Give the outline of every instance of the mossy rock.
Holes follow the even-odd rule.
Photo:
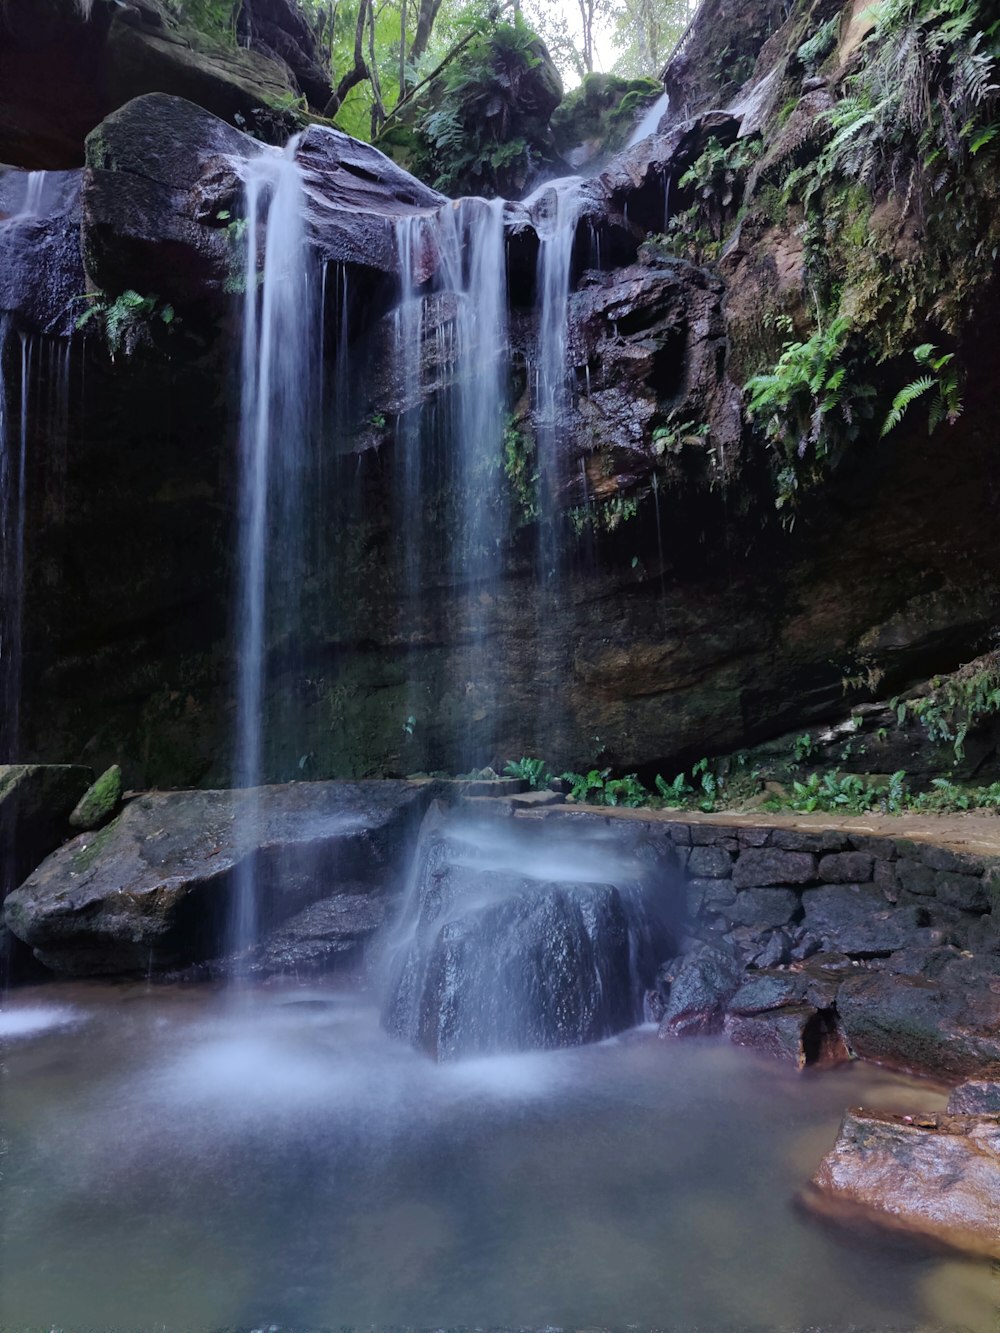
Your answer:
[[[73,828],[84,830],[98,828],[112,816],[120,803],[122,794],[122,772],[120,766],[116,764],[106,770],[90,787],[84,794],[70,815],[69,822]]]

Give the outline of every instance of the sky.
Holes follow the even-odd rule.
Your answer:
[[[574,37],[578,39],[582,28],[582,24],[577,0],[525,0],[524,9],[527,18],[534,11],[542,13],[555,11],[562,12]],[[617,55],[612,39],[612,24],[607,17],[596,16],[594,23],[595,69],[605,71],[611,70]],[[573,72],[562,70],[564,85],[568,90],[580,81]]]

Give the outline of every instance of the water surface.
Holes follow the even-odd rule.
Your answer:
[[[806,1077],[721,1041],[662,1042],[646,1031],[574,1051],[489,1058],[436,1067],[378,1030],[375,1006],[362,994],[327,988],[263,990],[244,997],[239,1008],[211,989],[57,984],[14,994],[3,1012],[5,1145],[0,1324],[5,1328],[214,1330],[224,1328],[318,1328],[344,1325],[647,1326],[676,1330],[943,1329],[995,1333],[1000,1305],[1000,1277],[985,1266],[934,1257],[829,1230],[797,1213],[792,1198],[832,1142],[844,1107],[856,1103],[911,1111],[943,1105],[934,1088],[864,1065]]]

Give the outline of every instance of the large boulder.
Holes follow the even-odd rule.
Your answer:
[[[1000,958],[991,963],[960,956],[945,965],[940,975],[932,976],[884,971],[863,972],[844,981],[837,996],[837,1009],[843,1034],[852,1051],[858,1056],[915,1072],[953,1078],[1000,1077]]]
[[[614,846],[582,825],[575,839],[524,818],[479,823],[452,821],[436,810],[428,818],[390,961],[390,978],[383,1020],[387,1028],[440,1060],[499,1051],[562,1047],[597,1040],[629,1027],[641,1018],[643,993],[670,942],[669,880],[672,864],[653,846]]]
[[[88,277],[96,287],[114,296],[130,288],[179,303],[221,293],[234,265],[242,262],[226,227],[227,218],[237,217],[236,205],[240,195],[239,163],[264,151],[252,138],[188,101],[157,93],[136,98],[111,115],[88,138],[84,177],[82,246]]]
[[[991,1259],[1000,1259],[1000,1115],[960,1116],[947,1115],[905,1116],[859,1111],[847,1112],[833,1150],[822,1162],[804,1199],[814,1211],[856,1226],[861,1220]]]
[[[80,835],[47,859],[6,902],[8,926],[49,969],[73,975],[111,974],[177,966],[217,956],[224,948],[238,870],[252,860],[257,897],[256,916],[264,936],[316,901],[344,891],[352,896],[391,889],[434,785],[399,781],[372,783],[304,783],[245,790],[151,793],[132,801],[117,819],[98,832]],[[347,932],[356,936],[360,928],[354,923]]]
[[[296,143],[295,156],[303,171],[306,190],[310,200],[310,220],[315,248],[323,260],[352,265],[391,275],[398,274],[397,221],[409,216],[432,213],[450,204],[449,200],[408,173],[377,149],[330,127],[310,126]],[[425,281],[436,268],[440,257],[432,250],[417,257],[416,280]]]

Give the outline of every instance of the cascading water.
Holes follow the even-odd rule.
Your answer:
[[[244,176],[247,230],[241,369],[239,586],[237,636],[238,663],[235,774],[238,787],[255,789],[265,777],[267,740],[283,725],[276,708],[269,709],[267,660],[271,651],[294,652],[302,578],[303,478],[309,457],[312,407],[314,330],[311,271],[306,241],[306,202],[293,139],[282,153],[263,153],[246,164]],[[230,950],[239,957],[254,944],[257,933],[257,887],[254,859],[246,856],[238,872],[229,940]],[[251,791],[238,805],[248,844],[258,813]]]
[[[535,822],[479,819],[432,810],[425,822],[412,867],[400,920],[386,950],[384,1023],[388,1030],[442,1060],[501,1051],[550,1048],[596,1041],[642,1021],[644,992],[663,958],[669,956],[675,927],[667,904],[680,901],[671,890],[677,872],[667,854],[649,843],[590,829],[552,831]]]
[[[8,321],[0,317],[0,556],[3,562],[0,577],[0,762],[16,762],[20,740],[20,703],[23,648],[24,574],[27,486],[29,393],[33,352],[32,340],[26,334],[14,332]]]
[[[630,148],[657,132],[661,121],[669,110],[669,97],[665,92],[648,108],[638,122],[626,145],[626,149]]]
[[[460,594],[458,637],[462,647],[449,688],[463,701],[465,720],[464,767],[492,758],[492,720],[495,714],[495,675],[489,646],[507,517],[500,482],[509,377],[507,359],[507,290],[502,200],[466,199],[435,214],[408,217],[397,224],[401,295],[394,317],[394,361],[404,405],[397,432],[397,516],[408,535],[413,514],[419,514],[432,461],[427,455],[438,431],[443,430],[443,472],[457,503],[449,527],[448,580]],[[421,552],[416,542],[407,540],[403,565],[405,634],[410,639],[424,616],[419,594],[422,581]],[[438,268],[429,293],[421,290],[417,260],[424,246],[437,256]],[[433,372],[424,370],[424,343],[434,338]],[[442,393],[423,405],[432,372]],[[411,685],[411,711],[416,708]]]

